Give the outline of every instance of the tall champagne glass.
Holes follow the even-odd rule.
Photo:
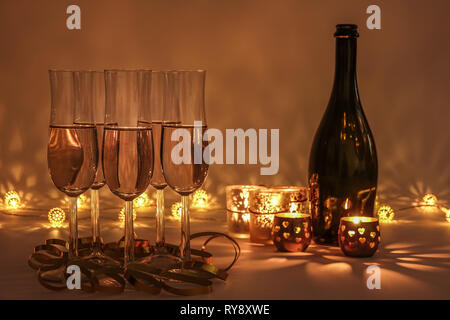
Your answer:
[[[113,194],[125,200],[125,228],[124,265],[134,261],[133,200],[145,191],[149,185],[153,170],[153,153],[152,130],[150,125],[152,120],[148,111],[149,97],[148,91],[151,84],[151,71],[141,70],[105,70],[106,104],[103,149],[103,167],[106,183]]]
[[[100,238],[99,209],[99,191],[105,184],[101,159],[105,112],[105,84],[103,71],[77,71],[75,74],[75,82],[77,90],[77,96],[79,96],[79,104],[83,105],[83,109],[92,109],[92,117],[96,130],[98,150],[98,164],[96,176],[94,182],[91,187],[91,216],[92,238],[92,250],[89,256],[85,257],[95,263],[103,265],[118,265],[116,261],[103,254]]]
[[[143,259],[144,264],[151,261],[153,266],[167,269],[171,266],[179,263],[180,259],[169,254],[165,246],[164,193],[164,189],[167,185],[162,171],[161,158],[161,153],[162,131],[163,125],[178,124],[180,121],[180,114],[178,94],[178,72],[174,71],[152,71],[152,77],[150,95],[150,108],[148,109],[151,113],[152,122],[154,153],[154,166],[153,175],[150,184],[156,189],[157,197],[156,220],[156,250],[155,254],[147,258]]]
[[[69,244],[69,259],[78,258],[77,197],[89,189],[94,181],[97,169],[98,155],[98,150],[96,133],[91,106],[85,102],[80,94],[81,87],[89,82],[89,75],[82,75],[78,72],[51,70],[49,71],[51,90],[51,103],[50,134],[48,146],[48,167],[53,182],[58,189],[69,196],[70,217],[69,222],[70,229]],[[83,76],[87,78],[82,80]]]
[[[207,139],[203,139],[203,135],[206,129],[206,121],[204,99],[205,75],[205,71],[199,70],[197,71],[179,71],[178,88],[180,112],[179,122],[174,124],[163,124],[161,156],[162,162],[163,174],[168,185],[182,197],[181,238],[180,252],[184,263],[191,263],[190,244],[189,195],[202,185],[207,175],[208,169],[208,165],[203,158],[203,150],[207,143]]]

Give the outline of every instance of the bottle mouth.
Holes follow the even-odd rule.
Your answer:
[[[357,30],[358,26],[354,24],[337,24],[336,27],[336,32],[334,33],[334,37],[339,38],[354,38],[359,37],[359,34]]]

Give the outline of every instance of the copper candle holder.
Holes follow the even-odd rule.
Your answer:
[[[255,190],[250,191],[249,198],[250,224],[250,238],[251,242],[272,244],[272,230],[275,214],[287,212],[298,212],[309,212],[307,197],[307,187],[260,187]]]
[[[273,242],[279,251],[290,252],[305,251],[311,242],[312,234],[312,227],[311,216],[307,214],[286,212],[286,213],[275,214],[272,232],[272,236]]]
[[[370,257],[376,252],[381,239],[380,234],[379,219],[374,217],[358,217],[353,216],[349,217],[341,217],[340,222],[338,235],[339,243],[341,249],[345,255],[353,257]]]
[[[228,233],[232,236],[238,238],[249,238],[249,225],[250,221],[249,204],[249,195],[250,191],[255,190],[259,187],[258,186],[246,185],[231,185],[226,187],[226,199],[227,217],[227,221]]]

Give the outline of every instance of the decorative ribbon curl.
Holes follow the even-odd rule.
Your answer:
[[[158,268],[149,264],[135,262],[128,265],[124,268],[120,267],[103,266],[85,258],[89,255],[89,251],[92,244],[92,237],[79,238],[79,258],[69,260],[67,250],[69,246],[68,241],[57,239],[49,239],[43,244],[36,246],[28,260],[29,267],[37,271],[38,282],[49,290],[60,291],[67,289],[67,267],[71,265],[78,265],[82,274],[81,289],[87,292],[98,291],[113,294],[118,294],[124,291],[126,284],[126,280],[137,289],[154,295],[158,294],[163,290],[178,295],[188,296],[212,293],[212,279],[217,278],[225,281],[228,275],[227,271],[231,269],[238,259],[240,254],[239,244],[232,238],[226,234],[215,232],[202,232],[191,235],[191,239],[203,237],[208,237],[203,244],[201,250],[192,249],[191,253],[194,257],[193,261],[186,263],[178,263],[165,269]],[[210,241],[221,237],[225,238],[231,242],[235,253],[232,261],[226,268],[220,269],[212,264],[212,254],[206,251],[206,247]],[[123,256],[124,240],[122,237],[119,241],[105,244],[99,239],[105,255],[117,261],[119,266]],[[156,248],[150,245],[148,240],[135,239],[135,256],[139,259],[152,255],[156,252]],[[180,251],[178,246],[170,244],[165,244],[164,248],[167,253],[175,257],[180,257]]]

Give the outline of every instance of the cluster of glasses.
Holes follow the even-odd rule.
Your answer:
[[[202,185],[208,172],[208,165],[203,161],[194,161],[194,150],[196,142],[205,147],[202,137],[194,137],[206,129],[204,98],[205,74],[204,70],[186,71],[115,70],[95,71],[78,71],[50,70],[51,100],[50,134],[48,146],[48,167],[53,182],[58,189],[69,196],[70,216],[69,259],[80,259],[78,248],[77,197],[91,188],[92,249],[90,255],[82,259],[93,259],[96,263],[108,265],[120,264],[104,254],[100,243],[99,204],[98,190],[107,184],[112,193],[125,201],[124,267],[135,260],[135,235],[133,227],[133,200],[145,191],[150,183],[157,191],[156,228],[156,253],[139,262],[147,263],[151,260],[157,264],[190,262],[189,195]],[[164,188],[168,185],[181,196],[182,204],[180,258],[169,255],[165,248],[164,223]],[[181,141],[172,138],[172,134],[181,127],[190,133],[191,162],[175,163],[172,159],[172,149]],[[203,127],[194,126],[195,121],[201,121]]]

